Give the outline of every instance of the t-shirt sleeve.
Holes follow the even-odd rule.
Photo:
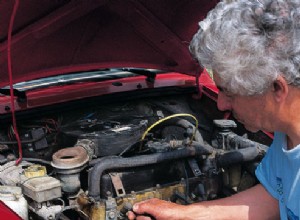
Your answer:
[[[279,149],[278,145],[280,146],[279,141],[280,143],[282,139],[281,134],[275,133],[274,139],[272,144],[269,148],[265,156],[261,162],[258,166],[255,172],[256,176],[260,182],[271,195],[278,200],[279,196],[278,197],[278,193],[276,190],[276,186],[277,182],[276,177],[276,172],[279,168],[276,166],[280,166],[279,162],[279,158],[277,158],[279,154],[275,152]]]

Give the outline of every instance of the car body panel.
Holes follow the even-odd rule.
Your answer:
[[[14,83],[31,80],[36,78],[89,69],[94,69],[124,67],[134,67],[149,68],[174,71],[195,75],[199,70],[199,66],[190,55],[188,48],[189,42],[198,27],[198,23],[215,4],[215,1],[192,0],[176,1],[169,0],[162,2],[157,0],[123,1],[118,0],[110,1],[99,0],[57,1],[43,1],[42,5],[38,0],[25,0],[19,2],[13,24],[11,44],[7,43],[8,27],[13,7],[15,1],[0,1],[0,18],[1,24],[0,43],[0,68],[1,76],[0,87],[8,85],[7,56],[7,49],[10,48],[12,61]]]
[[[184,88],[189,87],[195,87],[195,77],[176,73],[168,73],[166,74],[158,75],[153,83],[148,83],[145,76],[139,76],[114,80],[108,80],[101,82],[86,82],[60,86],[54,86],[26,92],[26,100],[20,102],[16,97],[15,102],[15,111],[28,110],[39,107],[77,100],[85,98],[117,93],[132,91],[139,91],[164,87],[180,87]],[[0,114],[9,114],[11,109],[10,97],[6,96],[0,96]]]

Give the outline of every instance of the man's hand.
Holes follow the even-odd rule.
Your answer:
[[[184,207],[184,206],[169,202],[157,199],[151,199],[135,204],[133,207],[133,212],[128,212],[128,218],[131,220],[137,219],[138,220],[151,220],[151,217],[149,217],[149,215],[156,220],[167,220],[174,219],[172,220],[179,219],[184,219],[184,216],[181,216],[181,212]]]
[[[259,184],[255,186],[232,196],[217,200],[206,201],[189,205],[181,205],[157,199],[152,199],[138,203],[133,206],[133,212],[128,212],[128,218],[131,220],[137,219],[138,220],[151,220],[151,218],[142,214],[148,214],[157,220],[229,220],[252,220],[279,219],[279,210],[278,201],[267,192],[262,185]]]

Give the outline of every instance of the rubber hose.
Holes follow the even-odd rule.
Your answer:
[[[235,164],[240,163],[246,162],[254,160],[259,156],[262,155],[259,153],[261,153],[259,149],[256,147],[249,147],[247,148],[246,148],[230,151],[221,155],[218,155],[217,158],[217,163],[220,167],[224,167]]]
[[[189,157],[193,156],[208,155],[213,152],[213,148],[207,145],[200,145],[194,142],[193,142],[192,146],[187,147],[173,151],[161,153],[157,153],[148,155],[137,156],[128,158],[112,158],[110,157],[101,161],[101,163],[97,163],[91,170],[88,177],[89,182],[88,186],[89,192],[89,196],[93,198],[97,201],[101,200],[100,196],[101,182],[101,177],[104,171],[109,170],[124,168],[130,168],[148,165],[160,163],[176,159],[180,159]]]
[[[188,129],[190,127],[192,127],[194,131],[194,129],[196,129],[195,137],[195,141],[199,142],[200,144],[204,144],[204,142],[203,138],[198,129],[199,128],[195,128],[195,126],[196,125],[194,125],[190,122],[188,120],[182,119],[180,119],[176,121],[175,124],[175,125]]]

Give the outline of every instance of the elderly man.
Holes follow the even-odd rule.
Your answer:
[[[245,191],[224,199],[203,202],[191,205],[185,206],[155,199],[135,204],[132,212],[128,212],[129,219],[151,219],[144,214],[148,214],[159,220],[180,219],[190,220],[203,219],[239,219],[299,219],[300,213],[300,86],[300,0],[239,0],[229,3],[221,2],[210,12],[205,20],[200,23],[200,28],[191,42],[190,49],[192,53],[202,66],[213,70],[214,80],[219,89],[218,106],[219,110],[230,110],[238,121],[244,124],[247,129],[254,132],[260,130],[275,132],[274,141],[266,155],[256,171],[256,175],[261,184]]]

